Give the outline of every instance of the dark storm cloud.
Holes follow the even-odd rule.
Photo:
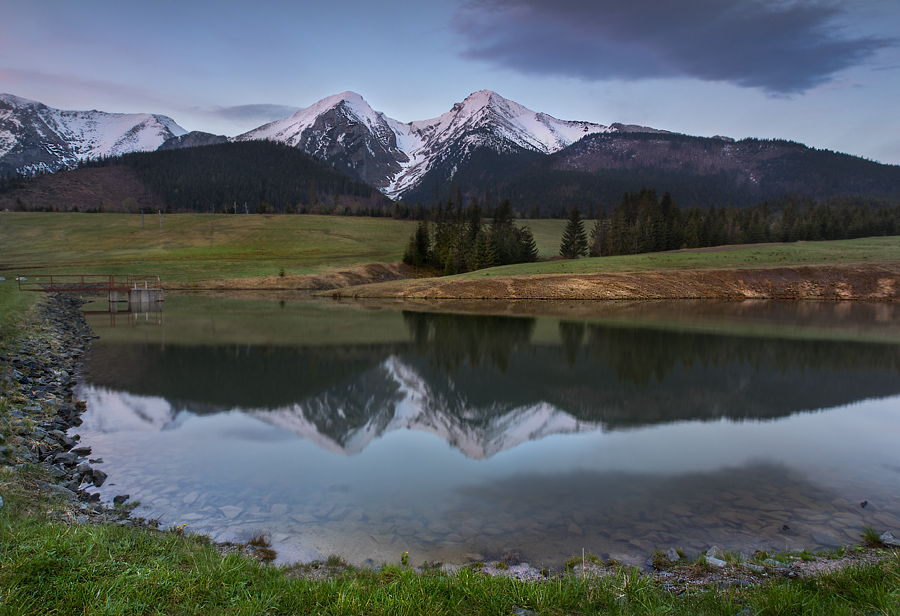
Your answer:
[[[812,0],[468,0],[456,17],[454,26],[464,39],[463,57],[482,60],[525,73],[570,76],[590,80],[618,79],[629,80],[664,77],[687,77],[757,88],[772,94],[798,93],[831,80],[836,72],[863,63],[879,49],[897,44],[896,40],[846,35],[837,24],[845,12],[835,4]]]

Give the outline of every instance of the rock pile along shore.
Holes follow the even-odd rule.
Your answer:
[[[39,300],[34,320],[29,324],[27,333],[10,348],[0,353],[0,394],[5,400],[6,412],[0,412],[0,465],[9,465],[20,471],[30,464],[43,469],[54,482],[36,480],[36,488],[61,497],[68,504],[63,515],[78,522],[103,521],[134,525],[143,521],[130,519],[127,508],[110,508],[100,503],[100,493],[90,491],[90,487],[100,487],[107,480],[107,474],[93,465],[102,463],[102,459],[90,459],[91,447],[79,445],[79,436],[66,434],[70,429],[81,425],[80,415],[85,409],[85,402],[74,400],[74,390],[78,374],[83,366],[83,358],[95,336],[80,311],[83,300],[64,294],[54,294]],[[128,496],[116,497],[116,504],[123,504]]]

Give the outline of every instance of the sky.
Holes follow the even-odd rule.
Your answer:
[[[62,109],[160,113],[171,117],[184,128],[234,136],[348,89],[360,93],[374,109],[402,122],[435,118],[473,92],[488,88],[529,108],[564,120],[636,124],[693,135],[787,139],[892,164],[900,162],[900,0],[883,0],[409,0],[318,2],[299,0],[156,0],[147,3],[134,0],[4,0],[0,20],[0,90]]]

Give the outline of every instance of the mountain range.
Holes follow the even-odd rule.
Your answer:
[[[528,109],[489,90],[475,92],[437,118],[403,123],[372,109],[358,93],[344,92],[324,99],[290,116],[233,137],[186,131],[169,117],[153,114],[115,114],[96,111],[63,111],[7,94],[0,95],[0,176],[14,172],[27,174],[73,168],[82,161],[132,152],[195,147],[226,142],[275,141],[301,150],[374,187],[392,199],[429,202],[437,194],[455,196],[452,191],[481,196],[489,189],[497,198],[511,197],[520,209],[531,201],[551,210],[569,207],[570,203],[616,203],[625,191],[647,186],[670,191],[681,203],[744,205],[798,191],[810,196],[861,195],[900,200],[900,168],[783,140],[732,139],[727,137],[694,137],[647,127],[562,120]]]

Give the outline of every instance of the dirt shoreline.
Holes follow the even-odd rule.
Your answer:
[[[374,298],[495,300],[502,299],[535,300],[615,300],[704,299],[741,300],[749,299],[895,301],[900,299],[900,262],[884,264],[826,265],[750,269],[666,270],[613,273],[510,276],[466,276],[405,280],[355,286],[334,291],[330,295],[337,297]]]

